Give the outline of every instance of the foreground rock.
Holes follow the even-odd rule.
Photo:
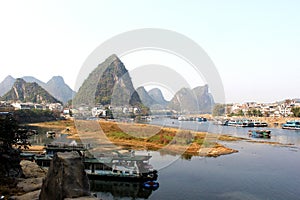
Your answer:
[[[43,169],[34,162],[24,160],[20,163],[23,173],[23,178],[19,178],[18,181],[17,187],[26,194],[22,194],[24,195],[10,197],[10,199],[21,200],[37,200],[39,196],[42,185],[43,180],[47,173],[47,170]]]
[[[50,199],[61,200],[67,198],[77,198],[79,197],[90,196],[89,187],[89,181],[87,176],[84,170],[84,166],[82,162],[81,158],[77,152],[66,152],[62,153],[58,152],[54,157],[52,161],[46,178],[43,184],[41,192],[39,196],[40,200],[52,200]]]

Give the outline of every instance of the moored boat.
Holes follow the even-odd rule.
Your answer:
[[[271,131],[269,130],[249,130],[248,133],[249,137],[260,138],[271,138]]]
[[[46,154],[41,156],[36,156],[35,160],[38,165],[44,167],[49,167],[54,154],[58,152],[77,151],[82,157],[86,172],[89,178],[95,180],[102,180],[125,181],[138,181],[143,182],[153,180],[157,180],[158,175],[156,170],[149,164],[149,160],[153,157],[149,155],[135,155],[133,151],[126,154],[122,154],[118,152],[107,155],[103,155],[99,157],[95,158],[91,157],[92,158],[86,157],[84,152],[87,148],[85,146],[81,145],[72,146],[68,145],[49,145],[45,147],[46,151]]]
[[[300,121],[287,121],[286,123],[282,125],[283,130],[284,129],[295,130],[300,130]]]
[[[56,133],[55,131],[47,131],[46,134],[47,137],[50,138],[55,137]]]

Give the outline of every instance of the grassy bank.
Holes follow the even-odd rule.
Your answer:
[[[68,134],[68,137],[77,140],[83,139],[84,140],[88,138],[94,141],[99,139],[99,144],[111,143],[122,148],[140,150],[156,150],[165,151],[172,154],[177,154],[209,156],[218,156],[233,153],[238,151],[224,146],[215,141],[235,141],[243,139],[230,136],[214,134],[210,134],[203,132],[196,132],[171,128],[163,128],[158,126],[141,124],[122,123],[109,121],[100,120],[99,122],[95,121],[76,120],[76,127],[73,120],[63,120],[61,121],[38,123],[30,124],[30,126],[36,126],[40,127],[60,129],[62,133]],[[32,151],[40,149],[39,147],[34,146],[28,149]],[[104,136],[109,139],[105,141]]]

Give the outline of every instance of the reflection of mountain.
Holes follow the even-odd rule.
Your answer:
[[[152,190],[146,189],[142,187],[141,183],[137,182],[123,182],[109,181],[95,180],[91,180],[90,183],[91,191],[97,193],[97,197],[101,199],[112,199],[125,197],[129,197],[130,199],[134,199],[139,198],[148,199],[152,192]]]

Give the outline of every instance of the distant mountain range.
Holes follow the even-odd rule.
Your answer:
[[[64,81],[64,79],[60,76],[54,76],[46,83],[45,83],[34,77],[30,76],[25,76],[21,78],[28,83],[36,83],[48,92],[54,97],[60,101],[64,103],[66,103],[69,99],[70,101],[75,94],[75,93]],[[14,84],[16,80],[16,79],[11,76],[7,76],[0,84],[0,96],[2,96],[11,89]]]
[[[4,101],[9,101],[9,100],[25,102],[40,103],[61,103],[61,102],[48,93],[48,92],[35,82],[31,83],[27,82],[20,78],[19,78],[17,79],[16,79],[12,87],[7,93],[3,95],[0,99]]]
[[[193,89],[185,88],[183,88],[177,92],[168,105],[169,108],[180,112],[187,113],[211,113],[214,105],[214,101],[212,95],[209,93],[207,84],[203,86],[199,86]]]
[[[127,70],[122,62],[115,54],[106,59],[103,63],[99,64],[89,75],[80,88],[73,101],[77,105],[99,105],[97,104],[106,105],[111,105],[115,106],[130,105],[142,104],[153,109],[172,109],[179,112],[190,113],[210,113],[214,104],[213,96],[209,93],[207,85],[197,87],[192,90],[191,89],[183,88],[175,94],[174,98],[169,102],[164,99],[161,90],[155,88],[147,92],[144,87],[140,87],[135,90]]]
[[[1,99],[13,100],[18,99],[22,101],[29,100],[33,102],[50,101],[60,101],[65,103],[73,97],[73,105],[87,105],[94,106],[98,105],[129,106],[140,106],[144,105],[152,109],[160,110],[169,109],[184,113],[211,113],[214,103],[213,97],[209,92],[207,85],[197,87],[193,89],[183,88],[176,93],[170,101],[165,100],[160,89],[154,88],[147,92],[144,87],[140,87],[135,90],[128,72],[125,66],[116,55],[111,55],[102,63],[97,66],[89,75],[78,90],[77,94],[64,82],[63,78],[59,76],[55,76],[45,83],[31,76],[25,76],[21,79],[15,79],[11,76],[7,76],[0,84],[0,91]]]

